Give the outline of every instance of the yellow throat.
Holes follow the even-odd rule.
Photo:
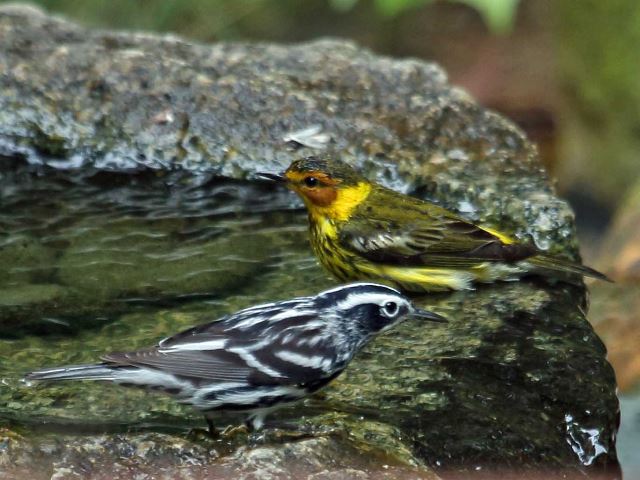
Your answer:
[[[360,182],[354,186],[339,188],[335,199],[330,205],[321,207],[305,199],[305,203],[312,219],[317,222],[327,220],[340,222],[347,221],[350,217],[354,209],[367,198],[372,188],[371,184],[364,182]]]

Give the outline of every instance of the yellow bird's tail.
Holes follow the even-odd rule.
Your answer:
[[[541,253],[527,259],[526,262],[537,269],[551,273],[557,273],[584,276],[606,281],[611,282],[613,281],[602,273],[589,267],[564,259]]]

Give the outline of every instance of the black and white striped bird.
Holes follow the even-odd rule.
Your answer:
[[[100,380],[161,391],[174,396],[179,402],[191,405],[204,413],[212,435],[214,431],[210,415],[217,410],[231,410],[248,412],[247,427],[260,429],[268,412],[309,395],[324,386],[342,372],[357,352],[377,334],[388,329],[410,315],[437,322],[445,321],[440,315],[417,308],[395,289],[373,283],[356,283],[328,290],[317,295],[251,307],[213,322],[194,327],[163,340],[152,348],[123,353],[112,353],[102,356],[102,363],[62,367],[37,371],[27,374],[26,380]]]

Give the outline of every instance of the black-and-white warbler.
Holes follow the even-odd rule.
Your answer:
[[[209,323],[191,328],[161,341],[156,347],[131,352],[106,354],[98,364],[70,366],[36,371],[26,375],[27,380],[71,380],[82,379],[108,381],[123,385],[151,388],[172,395],[180,402],[191,405],[204,413],[212,433],[211,413],[219,409],[248,412],[247,425],[258,430],[268,412],[309,395],[324,386],[341,373],[357,352],[375,335],[391,327],[410,315],[437,322],[445,321],[440,315],[416,308],[404,295],[389,287],[370,283],[356,283],[321,292],[317,295],[251,307]]]

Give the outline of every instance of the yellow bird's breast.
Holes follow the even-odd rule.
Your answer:
[[[339,279],[343,281],[354,279],[356,274],[354,264],[357,259],[354,254],[344,249],[339,242],[339,227],[332,220],[325,218],[313,218],[310,214],[310,237],[312,247],[321,264],[331,273]]]
[[[337,190],[336,198],[330,205],[322,207],[311,203],[307,203],[307,207],[311,217],[315,221],[320,223],[325,219],[335,222],[346,222],[351,216],[356,207],[366,200],[370,193],[372,188],[369,183],[361,182],[352,187],[342,188]]]
[[[362,182],[352,187],[338,189],[336,199],[330,205],[323,207],[306,202],[309,214],[311,244],[313,249],[323,266],[339,279],[344,281],[356,278],[357,274],[355,264],[358,259],[354,254],[341,246],[339,240],[340,226],[349,220],[357,206],[367,199],[372,188],[370,184]]]

